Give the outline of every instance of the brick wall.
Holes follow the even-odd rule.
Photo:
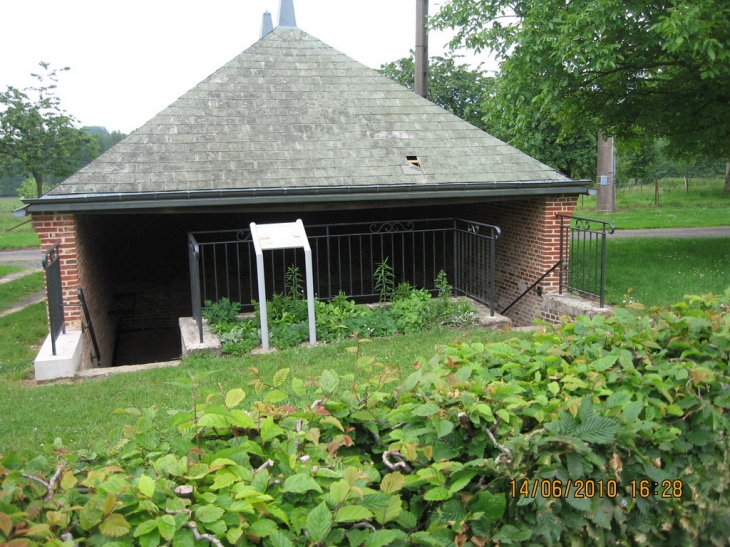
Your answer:
[[[79,283],[76,241],[76,225],[72,214],[54,214],[32,215],[32,221],[33,227],[38,234],[41,242],[41,250],[44,251],[59,241],[59,257],[61,268],[62,287],[64,305],[77,303],[76,289]],[[67,330],[81,330],[81,309],[77,307],[64,306],[64,314]]]
[[[572,214],[578,198],[574,196],[559,197],[547,196],[521,200],[508,200],[469,205],[455,206],[449,211],[453,215],[499,226],[502,232],[496,246],[496,286],[497,312],[503,310],[526,289],[559,260],[560,246],[560,220],[555,214]],[[535,317],[553,320],[544,314],[542,298],[532,291],[520,300],[507,314],[516,325],[530,325]],[[557,270],[539,284],[545,292],[558,291],[559,275]]]

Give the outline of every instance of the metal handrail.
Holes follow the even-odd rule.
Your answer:
[[[564,290],[598,298],[600,307],[604,307],[605,299],[606,257],[606,236],[615,232],[615,225],[611,222],[583,217],[560,214],[555,215],[560,218],[560,260],[561,266],[559,278],[559,293],[562,294]],[[590,229],[595,224],[599,225],[599,229]]]
[[[88,307],[82,288],[78,286],[77,293],[84,315],[86,321],[86,325],[82,325],[82,332],[84,328],[89,330],[90,335],[95,352],[95,356],[97,363],[97,367],[102,365],[99,347]]]
[[[503,315],[526,295],[557,268],[561,265],[562,261],[558,261],[529,287],[519,295],[516,299],[500,312],[501,315]]]

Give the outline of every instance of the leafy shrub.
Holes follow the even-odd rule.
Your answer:
[[[204,307],[201,314],[206,318],[209,324],[214,325],[222,323],[227,323],[231,324],[237,322],[237,316],[240,311],[241,304],[237,302],[231,302],[226,296],[215,302],[207,299],[204,303]]]
[[[317,379],[290,377],[290,369],[282,369],[267,381],[252,367],[251,384],[260,397],[244,410],[245,392],[239,388],[195,402],[194,411],[177,413],[168,431],[153,428],[154,410],[124,409],[137,420],[86,451],[68,452],[58,441],[51,451],[26,463],[10,453],[0,459],[0,539],[11,545],[65,545],[63,541],[84,541],[91,545],[194,545],[196,538],[221,545],[381,547],[385,546],[586,545],[727,545],[730,522],[729,424],[730,292],[723,298],[697,298],[649,316],[638,310],[615,309],[615,317],[584,318],[535,335],[533,339],[487,344],[455,343],[427,362],[418,362],[406,376],[361,354],[358,342],[353,370],[342,373],[326,369]]]

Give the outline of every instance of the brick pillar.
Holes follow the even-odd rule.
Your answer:
[[[539,237],[540,253],[543,259],[542,273],[548,270],[560,260],[560,233],[561,219],[556,215],[560,214],[569,216],[573,214],[577,201],[577,196],[566,196],[562,197],[546,197],[542,211],[542,218],[539,224],[541,228]],[[557,292],[559,288],[559,268],[546,277],[541,284],[549,292]]]
[[[54,213],[50,214],[32,214],[32,223],[41,240],[41,250],[44,251],[60,240],[59,254],[63,292],[64,314],[67,329],[78,331],[81,327],[81,307],[74,305],[79,303],[76,291],[79,284],[79,277],[77,259],[77,234],[75,218],[70,214]]]

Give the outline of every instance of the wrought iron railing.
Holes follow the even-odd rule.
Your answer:
[[[89,308],[83,291],[81,287],[77,287],[77,296],[79,300],[86,323],[85,326],[82,322],[82,331],[88,329],[94,350],[94,356],[91,358],[96,358],[97,366],[101,367],[102,365],[100,352],[98,343]]]
[[[61,333],[65,333],[64,307],[63,300],[60,261],[58,251],[60,242],[57,242],[43,252],[42,265],[45,271],[49,321],[52,350],[53,355],[56,355],[56,342]]]
[[[614,232],[615,226],[609,222],[581,217],[564,215],[557,215],[560,219],[560,294],[565,291],[584,296],[590,296],[598,298],[600,307],[604,307],[605,299],[606,257],[606,236]]]
[[[346,223],[305,226],[312,251],[314,284],[316,298],[325,300],[334,297],[341,291],[354,299],[371,300],[378,296],[373,275],[377,265],[385,260],[393,267],[397,282],[406,281],[415,286],[435,291],[434,281],[440,271],[445,271],[457,295],[466,295],[494,309],[495,287],[495,242],[501,233],[498,227],[462,219],[442,218],[382,222]],[[207,300],[215,301],[225,297],[241,303],[244,310],[257,295],[256,261],[249,229],[188,233],[192,308],[202,342],[202,303]],[[287,267],[304,267],[303,249],[281,249],[266,252],[267,269],[266,294],[284,293]]]

